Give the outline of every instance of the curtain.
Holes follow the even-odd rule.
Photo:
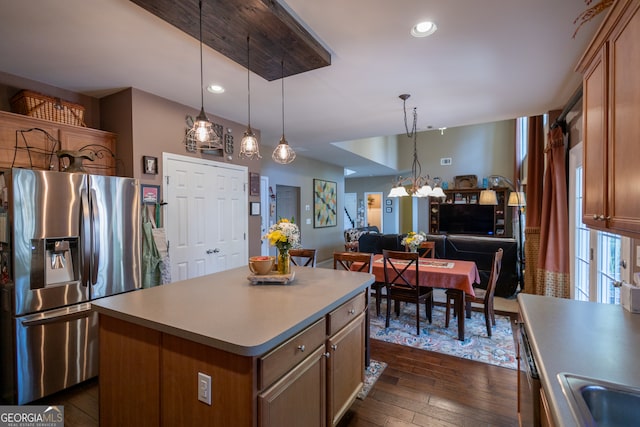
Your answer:
[[[536,269],[535,288],[534,292],[539,295],[569,298],[570,294],[569,259],[568,211],[566,173],[566,152],[562,128],[558,126],[550,130],[548,138],[548,144],[545,149],[546,167],[544,175],[544,190],[542,194],[542,202],[539,244],[538,264]]]
[[[534,293],[535,287],[535,280],[538,262],[540,229],[542,202],[542,196],[544,165],[544,146],[545,140],[543,128],[543,116],[532,116],[528,120],[527,179],[526,198],[527,196],[525,239],[524,243],[525,261],[524,282],[523,293]]]

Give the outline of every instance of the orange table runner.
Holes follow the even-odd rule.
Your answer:
[[[454,260],[426,258],[421,258],[419,262],[419,285],[437,288],[459,289],[469,295],[474,296],[473,283],[480,284],[480,276],[475,262],[469,261]],[[384,263],[382,254],[376,254],[374,258],[373,266],[372,270],[377,282],[384,282]],[[414,269],[405,271],[405,277],[409,280],[413,280]]]

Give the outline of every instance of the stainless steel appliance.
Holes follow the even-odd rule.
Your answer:
[[[536,365],[525,328],[524,323],[518,323],[519,329],[517,344],[518,362],[518,405],[519,423],[520,427],[537,427],[541,425],[540,412],[540,381]]]
[[[140,288],[141,233],[139,184],[136,179],[47,171],[12,169],[2,171],[7,189],[4,194],[5,222],[0,218],[0,240],[13,240],[0,243],[2,268],[6,270],[2,286],[1,367],[2,400],[20,404],[27,403],[78,383],[97,375],[97,316],[91,309],[91,300]],[[8,232],[2,233],[3,221]]]

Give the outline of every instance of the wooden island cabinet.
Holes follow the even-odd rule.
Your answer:
[[[368,274],[318,268],[294,267],[296,278],[290,285],[251,285],[247,279],[248,268],[242,267],[206,276],[102,299],[93,303],[100,320],[100,426],[170,426],[181,425],[218,426],[335,426],[354,401],[364,382],[365,313],[368,304],[366,291],[374,278]],[[199,372],[211,378],[210,405],[199,400],[200,387]]]
[[[583,222],[590,227],[638,238],[640,234],[640,171],[637,160],[640,156],[640,119],[640,73],[640,50],[637,42],[640,38],[640,0],[622,0],[615,2],[578,65],[577,70],[583,74],[583,114],[584,166]]]

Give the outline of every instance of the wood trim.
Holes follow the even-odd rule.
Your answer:
[[[331,54],[304,26],[277,1],[269,0],[211,0],[202,3],[202,35],[203,43],[247,69],[247,36],[250,35],[251,63],[251,71],[270,81],[282,78],[281,61],[284,61],[284,77],[331,65]],[[197,2],[177,2],[173,0],[130,0],[134,3],[193,37],[199,41],[199,11]]]
[[[583,74],[594,56],[597,54],[601,47],[606,43],[615,27],[617,26],[625,11],[635,3],[635,7],[638,7],[638,0],[619,0],[614,2],[592,39],[586,50],[580,58],[575,68],[576,72]]]

